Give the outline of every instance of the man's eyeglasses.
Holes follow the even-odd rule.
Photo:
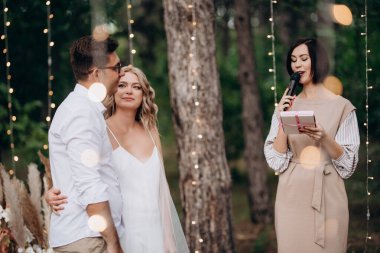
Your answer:
[[[97,67],[97,69],[110,69],[117,72],[119,74],[120,74],[122,66],[122,65],[119,61],[115,66],[103,67]],[[93,69],[88,72],[90,73],[96,69]]]

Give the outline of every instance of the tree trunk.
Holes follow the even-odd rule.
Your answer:
[[[238,76],[241,87],[242,100],[243,104],[243,123],[245,147],[244,154],[244,158],[249,177],[249,189],[250,211],[251,219],[253,223],[265,223],[269,222],[270,218],[268,210],[268,198],[267,177],[268,167],[263,154],[263,119],[261,107],[259,90],[255,78],[255,65],[253,59],[253,47],[250,20],[249,6],[247,0],[235,0],[235,23],[237,34],[237,40],[239,59],[239,72]]]
[[[163,0],[164,6],[165,26],[167,38],[171,102],[173,113],[173,122],[176,136],[182,206],[184,213],[184,226],[189,247],[191,252],[203,252],[212,253],[235,252],[233,238],[231,219],[231,178],[225,155],[224,136],[222,125],[222,109],[220,85],[216,66],[215,47],[214,14],[213,0],[198,0],[192,1],[174,0]],[[188,7],[193,1],[196,15],[196,37],[194,41],[191,40],[193,30],[192,9]],[[195,106],[196,98],[198,98],[199,106]],[[197,86],[196,90],[192,89],[193,84]]]
[[[317,6],[318,20],[316,30],[318,38],[322,41],[325,48],[329,57],[330,69],[330,73],[334,73],[335,65],[335,43],[336,43],[334,23],[331,16],[331,12],[330,7],[336,2],[332,0],[323,0],[318,2]]]

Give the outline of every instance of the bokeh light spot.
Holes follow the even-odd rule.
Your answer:
[[[95,102],[100,102],[104,100],[106,96],[107,92],[105,85],[101,83],[97,82],[94,82],[90,87],[88,93],[89,99]]]
[[[328,76],[324,81],[323,83],[325,87],[331,91],[335,94],[338,95],[342,95],[343,90],[343,86],[342,83],[337,77],[333,76]]]
[[[99,162],[99,157],[98,153],[93,150],[88,149],[84,151],[83,152],[81,155],[81,161],[84,165],[88,167],[92,167],[96,166]]]
[[[343,25],[347,26],[351,24],[353,20],[352,13],[350,9],[345,5],[341,4],[335,4],[331,6],[331,11],[333,20],[337,23]]]
[[[93,215],[89,218],[88,223],[88,225],[90,229],[96,232],[103,232],[107,227],[107,223],[105,219],[105,218],[100,215]]]
[[[310,169],[314,169],[320,162],[320,158],[321,154],[319,149],[317,147],[313,146],[306,146],[302,151],[300,155],[300,161],[302,164],[304,168]]]
[[[93,38],[98,41],[102,41],[106,40],[109,36],[109,33],[106,25],[104,23],[103,25],[99,25],[94,28],[93,33]]]

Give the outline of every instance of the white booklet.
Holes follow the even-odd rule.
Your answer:
[[[300,129],[305,126],[311,126],[316,127],[314,111],[282,111],[284,112],[280,112],[280,117],[283,129],[286,134],[300,134],[299,129]]]

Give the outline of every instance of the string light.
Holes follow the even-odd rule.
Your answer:
[[[4,33],[1,37],[5,45],[3,51],[5,55],[6,79],[7,90],[8,90],[7,96],[8,104],[9,124],[9,128],[7,131],[7,135],[9,135],[10,141],[10,145],[11,159],[12,167],[9,171],[10,176],[11,175],[15,174],[15,163],[19,161],[19,157],[15,155],[14,134],[14,123],[17,119],[13,112],[12,99],[12,95],[15,91],[11,86],[11,77],[10,70],[11,64],[9,54],[8,28],[10,27],[11,23],[8,19],[8,14],[9,10],[6,0],[3,0],[3,25],[4,23],[3,30]]]
[[[132,31],[132,24],[134,24],[134,20],[132,19],[131,14],[132,5],[130,0],[128,0],[126,1],[127,9],[128,28],[128,40],[129,52],[129,56],[130,64],[133,65],[133,58],[135,53],[136,55],[136,51],[133,47],[133,40],[135,36]]]
[[[268,71],[273,74],[273,84],[271,87],[272,92],[273,90],[274,104],[276,108],[278,104],[277,99],[277,81],[276,72],[277,74],[276,68],[275,43],[274,24],[275,24],[274,19],[274,6],[277,2],[278,1],[270,0],[270,16],[269,21],[271,25],[271,34],[268,34],[266,38],[271,39],[271,51],[267,55],[272,57],[272,68],[269,68]]]
[[[54,77],[52,73],[52,48],[54,45],[54,41],[52,41],[51,24],[51,20],[52,20],[54,16],[51,12],[51,2],[53,1],[46,1],[47,24],[47,28],[43,29],[43,33],[47,35],[47,65],[48,69],[47,78],[47,111],[47,115],[45,118],[46,123],[48,128],[50,127],[52,115],[52,109],[55,108],[55,104],[52,103],[52,98],[53,94],[52,87],[52,82],[54,79]],[[44,144],[42,149],[47,150],[48,149],[48,145]]]
[[[198,225],[198,221],[199,215],[198,211],[200,205],[199,200],[201,196],[200,188],[198,187],[200,179],[200,166],[198,152],[199,145],[202,140],[203,136],[199,131],[199,126],[200,122],[199,117],[199,109],[200,105],[199,98],[199,84],[200,84],[198,72],[199,68],[197,58],[197,29],[196,4],[195,0],[192,0],[190,4],[187,5],[188,9],[188,12],[191,12],[191,33],[189,37],[190,45],[188,74],[189,76],[190,91],[192,92],[193,102],[194,107],[193,109],[195,122],[192,126],[193,142],[194,147],[191,153],[192,157],[193,173],[193,179],[191,183],[194,188],[195,194],[195,203],[194,208],[196,209],[195,212],[191,212],[194,216],[191,223],[193,228],[196,232],[195,233],[195,243],[194,247],[196,252],[200,252],[202,240],[200,236],[200,229]]]
[[[373,71],[368,65],[368,56],[371,51],[368,48],[368,31],[367,8],[367,0],[365,0],[364,13],[361,17],[364,18],[365,32],[360,34],[365,37],[365,70],[366,102],[365,106],[366,112],[366,119],[365,123],[366,131],[366,176],[367,174],[366,181],[366,210],[367,208],[366,217],[366,229],[365,248],[364,252],[368,252],[367,251],[368,240],[371,240],[372,238],[369,233],[369,224],[371,215],[369,205],[370,200],[369,181],[375,178],[369,175],[369,164],[372,162],[369,158],[369,101],[369,91],[373,87],[369,85],[368,78],[368,72]]]

